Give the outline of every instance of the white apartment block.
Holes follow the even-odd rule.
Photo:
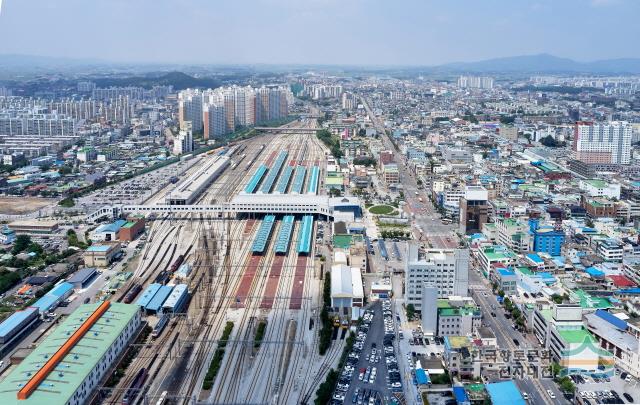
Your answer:
[[[612,121],[604,123],[582,122],[577,122],[574,129],[573,150],[576,159],[588,163],[617,164],[629,164],[631,160],[631,156],[632,126],[626,122]]]

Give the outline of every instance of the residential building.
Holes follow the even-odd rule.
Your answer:
[[[436,336],[470,336],[476,333],[481,324],[482,318],[482,312],[471,297],[459,297],[451,296],[445,299],[438,299],[437,304],[437,327]],[[426,311],[426,308],[421,311]]]
[[[201,131],[203,128],[203,96],[201,91],[196,89],[187,89],[178,93],[178,98],[179,118],[180,128],[183,128],[184,122],[191,122],[191,127],[193,131]]]
[[[574,126],[573,150],[576,159],[588,163],[622,164],[625,165],[630,163],[631,155],[632,126],[625,122],[618,122],[614,121],[602,123],[579,121]]]

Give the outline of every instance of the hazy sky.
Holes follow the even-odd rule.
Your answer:
[[[110,61],[199,63],[305,63],[399,65],[426,65],[537,53],[549,53],[582,61],[624,57],[640,57],[640,0],[358,0],[0,0],[2,7],[0,18],[0,53],[13,53],[81,58],[98,58]]]

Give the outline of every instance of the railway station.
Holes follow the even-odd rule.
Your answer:
[[[271,236],[275,221],[275,215],[268,215],[264,217],[253,243],[252,248],[252,252],[255,254],[260,254],[264,253],[265,248]]]
[[[301,194],[303,189],[306,173],[306,167],[304,166],[298,165],[295,170],[294,179],[293,183],[291,187],[291,194]]]
[[[293,229],[295,223],[294,221],[295,217],[291,215],[286,215],[280,223],[280,228],[276,239],[275,248],[275,252],[278,254],[287,254]]]
[[[281,151],[278,155],[275,161],[269,170],[265,179],[260,188],[260,193],[267,194],[271,192],[276,181],[279,175],[283,165],[289,153],[285,151]]]
[[[169,192],[165,198],[166,205],[187,205],[191,204],[206,190],[208,186],[220,176],[230,164],[230,158],[227,156],[215,156],[212,160],[204,165],[192,175],[177,185],[174,189]]]

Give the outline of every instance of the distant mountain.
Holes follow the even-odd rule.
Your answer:
[[[4,54],[0,56],[0,67],[5,69],[14,68],[21,68],[25,67],[30,68],[37,67],[41,69],[46,68],[68,67],[71,65],[86,65],[107,64],[107,62],[96,59],[79,59],[59,57],[40,56],[16,54]]]
[[[640,58],[631,58],[602,60],[591,62],[579,62],[566,58],[562,58],[547,54],[540,54],[536,55],[531,55],[497,58],[474,62],[462,62],[445,64],[437,67],[438,70],[447,70],[461,72],[469,72],[488,73],[493,72],[516,73],[595,73],[599,74],[608,73],[640,73]]]
[[[135,86],[149,88],[158,85],[172,85],[176,90],[180,90],[188,88],[200,87],[205,88],[214,88],[222,85],[219,80],[208,78],[196,78],[181,72],[176,71],[157,75],[151,75],[116,78],[101,78],[93,79],[97,87],[126,86]]]

